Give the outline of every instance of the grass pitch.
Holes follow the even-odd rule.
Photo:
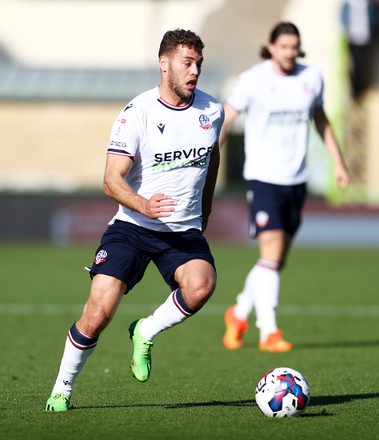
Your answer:
[[[0,438],[5,439],[129,439],[158,440],[215,439],[377,439],[379,424],[379,349],[378,251],[374,249],[329,250],[293,249],[282,277],[282,290],[278,316],[279,323],[295,346],[293,352],[277,354],[260,353],[257,349],[258,339],[252,316],[244,348],[237,351],[224,350],[221,341],[224,329],[223,312],[234,300],[250,267],[257,257],[256,249],[248,246],[212,245],[218,268],[218,286],[212,298],[202,311],[184,323],[159,335],[155,340],[152,375],[148,382],[142,384],[133,379],[128,367],[132,349],[127,330],[132,321],[149,313],[168,296],[169,291],[154,267],[149,268],[143,281],[124,300],[112,323],[102,335],[97,348],[77,380],[72,401],[75,408],[67,413],[49,414],[43,410],[57,373],[67,330],[78,317],[89,290],[89,276],[82,268],[91,262],[95,246],[64,248],[36,244],[27,246],[2,245],[0,304],[1,335],[0,344],[0,382],[2,393],[0,401]],[[261,414],[254,401],[254,386],[265,371],[276,366],[289,366],[303,373],[310,383],[312,394],[310,405],[301,418],[269,419]]]

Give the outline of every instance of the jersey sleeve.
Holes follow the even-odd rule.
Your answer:
[[[315,98],[315,106],[313,107],[318,108],[323,107],[324,103],[323,95],[324,89],[324,83],[322,75],[318,71],[317,82],[317,90]]]
[[[110,137],[107,153],[110,154],[125,156],[129,157],[133,160],[140,145],[141,135],[141,117],[139,116],[137,107],[132,102],[125,107],[119,114],[112,127]]]
[[[217,119],[218,122],[217,127],[217,138],[219,138],[222,126],[224,122],[225,116],[224,109],[222,105],[223,104],[218,103],[217,108],[218,106],[219,116]]]
[[[227,99],[226,98],[226,103],[235,110],[239,112],[242,112],[246,110],[248,106],[249,96],[249,91],[252,87],[249,87],[249,77],[245,71],[238,78],[233,88],[231,93]]]

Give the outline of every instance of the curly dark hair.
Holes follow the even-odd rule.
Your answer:
[[[275,25],[270,34],[269,43],[275,43],[275,42],[279,36],[284,34],[287,35],[293,35],[297,36],[300,41],[300,33],[297,27],[293,23],[289,22],[280,22],[276,25]],[[268,46],[263,46],[260,52],[260,56],[264,59],[270,59],[271,55],[267,47]],[[298,57],[305,57],[305,53],[301,50],[299,50]]]
[[[166,32],[163,37],[159,49],[158,56],[171,53],[176,50],[178,45],[183,45],[194,49],[197,53],[201,55],[203,50],[205,46],[201,39],[198,35],[193,32],[189,30],[179,29],[175,29]]]

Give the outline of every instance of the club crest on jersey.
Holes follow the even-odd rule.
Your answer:
[[[100,250],[96,255],[94,261],[95,264],[105,263],[103,262],[107,261],[107,252],[104,250]]]
[[[211,124],[208,116],[203,114],[199,116],[200,127],[205,130],[209,130],[212,126],[212,124]]]
[[[303,89],[305,93],[312,93],[313,91],[313,90],[312,86],[307,83],[304,83],[303,85]]]

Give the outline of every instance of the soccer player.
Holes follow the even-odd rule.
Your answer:
[[[280,284],[280,272],[283,267],[294,236],[299,227],[306,193],[307,168],[306,157],[310,123],[313,120],[333,160],[336,183],[340,187],[345,187],[349,180],[349,174],[331,127],[323,108],[323,80],[317,69],[297,62],[297,58],[303,56],[299,31],[293,23],[281,22],[272,29],[267,46],[263,47],[261,54],[265,60],[242,73],[225,103],[225,121],[220,137],[221,146],[233,121],[240,112],[246,112],[245,127],[245,157],[243,175],[246,180],[250,219],[250,235],[258,240],[259,258],[248,274],[242,292],[237,295],[236,304],[227,309],[224,317],[226,329],[222,344],[229,349],[239,349],[243,344],[243,335],[248,329],[248,318],[254,309],[256,316],[256,325],[259,330],[259,349],[268,352],[284,352],[292,349],[292,344],[284,339],[282,331],[278,329],[276,315]]]
[[[209,95],[196,88],[203,61],[203,43],[200,37],[191,31],[178,29],[164,33],[159,49],[160,85],[139,95],[124,107],[115,121],[111,132],[104,177],[104,192],[119,203],[119,210],[110,222],[98,248],[90,272],[92,280],[89,296],[80,318],[69,330],[57,379],[45,407],[46,411],[65,411],[69,409],[74,382],[98,342],[99,335],[109,324],[123,298],[142,278],[149,263],[153,261],[172,290],[167,300],[145,319],[140,319],[130,324],[129,331],[134,347],[130,367],[133,376],[140,382],[148,381],[151,370],[151,349],[156,335],[184,321],[201,309],[215,289],[216,275],[213,257],[203,233],[208,223],[219,163],[218,140],[224,116],[223,106]]]

